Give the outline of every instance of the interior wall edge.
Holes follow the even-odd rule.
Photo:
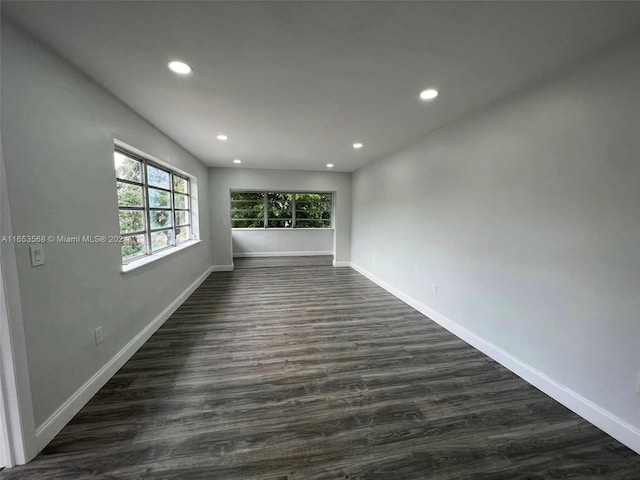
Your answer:
[[[6,443],[10,450],[6,454],[5,467],[25,464],[38,454],[35,436],[34,412],[27,358],[26,344],[22,310],[22,303],[14,244],[4,242],[0,247],[0,274],[2,278],[2,302],[0,316],[0,373],[3,391],[0,400],[4,405]],[[0,233],[4,236],[13,236],[13,228],[10,205],[9,205],[2,136],[0,131]]]
[[[214,272],[233,271],[234,269],[234,264],[231,264],[227,265],[215,265],[212,267],[212,271]]]
[[[334,261],[333,264],[334,267],[350,267],[352,266],[351,262],[347,261]]]

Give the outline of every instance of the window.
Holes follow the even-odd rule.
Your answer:
[[[328,193],[295,193],[295,220],[297,228],[331,228],[331,223],[332,199],[332,194]]]
[[[275,193],[269,192],[267,195],[267,221],[266,226],[269,228],[290,228],[294,226],[293,203],[293,199],[294,195],[291,193]]]
[[[192,239],[191,218],[191,199],[190,182],[187,177],[149,160],[120,148],[116,147],[114,157],[116,174],[119,215],[120,234],[124,239],[122,246],[122,262],[126,264],[134,260],[178,245]]]
[[[332,193],[304,193],[282,192],[248,191],[231,192],[231,220],[233,228],[332,228],[332,197]]]
[[[231,215],[233,228],[261,228],[265,227],[265,204],[266,194],[263,192],[231,192]]]

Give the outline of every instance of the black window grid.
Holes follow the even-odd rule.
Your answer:
[[[329,192],[303,192],[281,191],[246,190],[231,192],[231,224],[232,228],[248,228],[246,227],[235,227],[234,223],[242,222],[247,223],[255,223],[262,220],[262,227],[249,227],[252,228],[262,228],[266,229],[273,228],[296,228],[300,229],[321,228],[325,229],[333,227],[333,194]],[[269,217],[269,194],[291,194],[291,203],[286,210],[291,210],[291,217]],[[325,210],[328,214],[329,218],[317,219],[301,218],[297,220],[296,213],[302,213],[302,211],[296,209],[297,201],[302,205],[314,205],[323,204],[329,207]],[[239,212],[256,211],[249,209],[234,208],[234,204],[252,204],[263,204],[262,216],[253,218],[249,217],[233,218],[233,213]],[[233,193],[244,193],[248,194],[255,193],[263,194],[263,198],[259,200],[233,199]],[[297,200],[297,195],[316,194],[325,196],[329,195],[328,201],[325,199],[319,201]],[[276,222],[289,222],[292,224],[287,227],[269,226],[269,221]],[[305,227],[298,224],[311,223],[311,222],[324,225],[321,227]]]
[[[191,200],[191,184],[189,178],[133,152],[117,146],[114,151],[141,164],[141,182],[118,177],[116,171],[116,181],[127,184],[138,186],[142,188],[142,206],[122,206],[118,204],[119,211],[144,211],[144,229],[120,234],[121,237],[145,236],[145,250],[138,255],[123,260],[123,265],[139,259],[175,247],[191,239],[193,235],[192,227]],[[149,166],[169,174],[169,188],[149,184],[148,173]],[[154,189],[169,193],[169,207],[150,207],[149,189]],[[151,210],[170,212],[171,226],[166,226],[151,228]],[[171,231],[172,238],[167,246],[153,250],[152,239],[152,233]],[[184,180],[187,187],[185,192],[176,191],[174,185],[174,177]],[[178,242],[177,229],[187,227],[190,235],[184,240]],[[175,194],[186,196],[185,208],[175,207]],[[178,224],[177,220],[177,212],[186,212],[187,222]]]

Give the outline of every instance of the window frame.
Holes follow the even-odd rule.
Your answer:
[[[235,189],[234,189],[230,189],[230,207],[229,211],[231,230],[330,230],[334,228],[334,205],[335,197],[334,192],[326,191],[276,190]],[[329,212],[330,213],[329,224],[327,227],[302,227],[298,226],[296,215],[296,196],[299,194],[307,194],[330,195],[331,201]],[[273,193],[284,194],[291,194],[291,217],[292,227],[271,227],[268,225],[269,219],[268,215],[269,205],[268,196]],[[232,218],[233,206],[233,202],[250,202],[247,200],[234,200],[231,197],[233,193],[260,193],[264,195],[262,200],[263,206],[263,218]],[[234,227],[234,221],[257,221],[262,219],[263,227]],[[311,221],[319,221],[316,219],[304,219]],[[259,201],[253,201],[252,202],[259,203]]]
[[[119,144],[114,144],[113,153],[117,153],[140,163],[141,167],[140,172],[141,182],[120,178],[115,169],[116,191],[119,183],[131,185],[142,188],[142,206],[122,206],[117,198],[118,219],[121,211],[143,211],[144,224],[143,229],[125,233],[119,233],[120,237],[127,237],[144,235],[145,241],[145,248],[141,253],[126,259],[121,256],[121,264],[124,266],[157,256],[162,256],[174,249],[182,247],[188,242],[196,240],[193,228],[192,188],[193,183],[188,175],[181,173],[170,167],[162,164]],[[149,184],[148,166],[169,174],[169,188]],[[171,226],[152,228],[151,219],[151,211],[157,210],[170,212],[171,218]],[[150,189],[162,191],[169,194],[169,207],[152,207],[150,200]],[[154,250],[152,240],[153,233],[160,232],[170,230],[172,235],[171,244]],[[175,194],[186,196],[186,208],[176,208],[175,203]],[[186,182],[186,192],[176,192],[174,178],[178,178]],[[177,237],[178,228],[188,228],[188,237],[180,242]],[[187,223],[178,225],[176,220],[178,212],[187,212]],[[120,220],[118,223],[120,232]]]

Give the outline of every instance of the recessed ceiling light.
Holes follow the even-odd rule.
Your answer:
[[[179,61],[172,61],[168,63],[168,68],[174,72],[178,74],[184,75],[189,74],[192,72],[192,68],[187,64],[183,62]]]
[[[364,147],[363,143],[357,142],[353,144],[353,148],[356,149],[360,149]]]
[[[333,168],[334,166],[334,164],[329,163],[325,165],[327,166],[325,167],[329,168]]]
[[[234,159],[233,162],[235,164],[240,164],[243,162],[239,159]]]
[[[228,140],[228,136],[223,134],[218,134],[216,138],[221,141],[225,141]]]
[[[423,100],[428,100],[433,99],[438,96],[439,92],[437,90],[433,89],[425,89],[427,90],[423,90],[420,94],[420,98]]]

